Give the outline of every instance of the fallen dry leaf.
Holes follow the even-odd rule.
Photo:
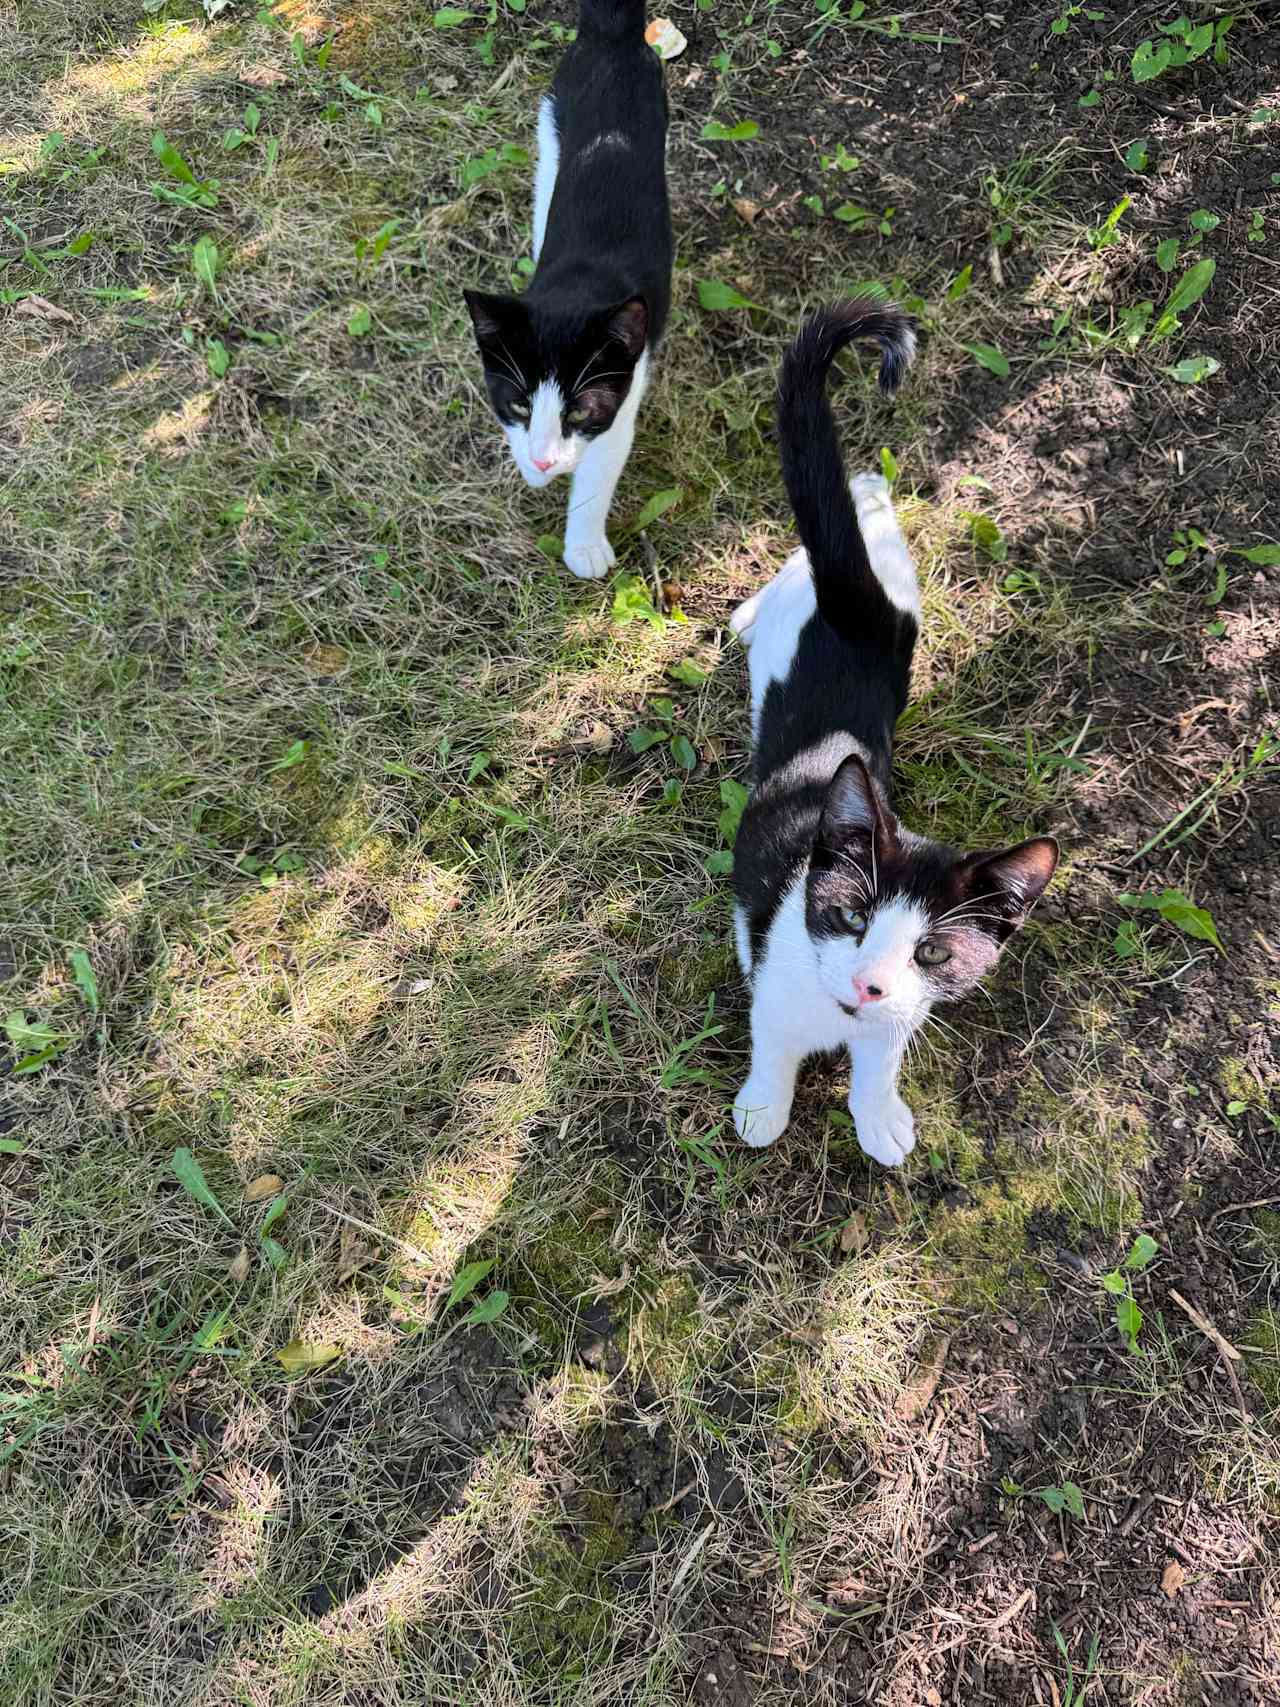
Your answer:
[[[895,1411],[898,1417],[905,1421],[913,1420],[921,1414],[933,1398],[942,1373],[950,1343],[949,1336],[943,1335],[928,1344],[914,1375],[899,1395],[895,1404]]]
[[[595,719],[583,724],[571,744],[575,751],[592,753],[603,755],[611,750],[615,741],[614,733],[602,721]]]
[[[266,1173],[256,1177],[244,1189],[243,1202],[247,1205],[256,1203],[275,1196],[283,1189],[284,1182],[281,1176],[271,1173]]]
[[[1186,1581],[1186,1569],[1177,1561],[1172,1559],[1167,1562],[1162,1574],[1160,1586],[1165,1595],[1171,1599],[1175,1597]]]
[[[242,68],[239,74],[239,81],[252,87],[263,89],[275,87],[287,80],[287,74],[282,70],[268,64],[260,64]]]
[[[732,204],[738,214],[748,226],[753,226],[761,211],[760,205],[747,198],[735,198]]]
[[[74,323],[74,315],[39,295],[33,294],[20,299],[13,308],[16,313],[46,320]]]
[[[840,1252],[847,1255],[851,1252],[861,1252],[866,1246],[868,1238],[865,1216],[860,1212],[855,1211],[850,1216],[841,1232],[839,1243]]]
[[[342,1285],[379,1255],[378,1250],[360,1239],[350,1227],[344,1227],[341,1236],[337,1275],[337,1284]]]
[[[284,1347],[277,1350],[275,1355],[287,1374],[294,1375],[311,1373],[326,1367],[342,1355],[342,1347],[330,1344],[312,1345],[295,1338]]]
[[[331,677],[340,673],[348,664],[348,654],[341,648],[333,645],[317,644],[308,648],[304,655],[309,668],[315,673],[323,677]]]
[[[942,1696],[936,1688],[931,1687],[926,1691],[924,1699],[927,1707],[942,1707]]]
[[[250,1271],[250,1257],[247,1247],[242,1246],[239,1252],[229,1265],[228,1272],[229,1277],[234,1285],[239,1286],[247,1279]]]

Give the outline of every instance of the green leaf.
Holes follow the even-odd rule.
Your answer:
[[[354,308],[347,321],[347,332],[354,337],[363,336],[369,332],[372,326],[372,320],[371,313],[367,305],[361,304]]]
[[[972,537],[975,545],[992,561],[1005,562],[1008,555],[1008,544],[997,525],[990,517],[972,512],[969,517]]]
[[[466,783],[470,784],[488,768],[492,762],[492,754],[483,751],[475,755],[469,766],[466,778]]]
[[[1131,1271],[1138,1271],[1146,1267],[1158,1253],[1158,1244],[1149,1234],[1141,1233],[1135,1239],[1123,1265],[1124,1269]]]
[[[193,247],[192,262],[196,278],[210,290],[214,290],[219,264],[219,251],[212,237],[206,234],[199,238]]]
[[[535,550],[548,559],[551,563],[557,563],[560,559],[563,541],[558,536],[542,535],[535,542]]]
[[[285,1213],[289,1205],[290,1197],[289,1192],[282,1192],[273,1199],[264,1216],[260,1229],[260,1235],[264,1237],[270,1229]]]
[[[467,1264],[456,1273],[445,1307],[447,1312],[472,1293],[480,1283],[492,1270],[496,1265],[496,1258]]]
[[[1126,1290],[1126,1283],[1118,1271],[1111,1271],[1101,1276],[1101,1283],[1105,1291],[1113,1295],[1123,1295]]]
[[[1172,49],[1167,39],[1155,44],[1151,38],[1140,43],[1133,55],[1131,63],[1132,80],[1136,83],[1143,83],[1154,79],[1168,69],[1172,61]]]
[[[1193,212],[1189,217],[1189,223],[1197,231],[1206,234],[1216,229],[1221,222],[1221,218],[1207,209],[1202,208]]]
[[[714,877],[723,877],[731,875],[733,868],[733,854],[727,850],[715,850],[707,855],[703,862],[703,867],[707,874]]]
[[[217,338],[210,338],[206,346],[206,356],[208,367],[215,378],[223,378],[231,366],[231,356],[222,340]]]
[[[882,446],[879,453],[879,457],[882,474],[888,483],[893,484],[897,480],[899,473],[899,465],[891,450],[886,446]]]
[[[13,1076],[25,1075],[36,1071],[57,1058],[64,1050],[66,1046],[65,1042],[55,1043],[25,1056],[16,1063],[11,1070]]]
[[[645,620],[659,628],[663,626],[664,619],[654,606],[644,579],[637,575],[621,576],[615,586],[612,615],[615,622],[622,624],[635,620]]]
[[[1133,895],[1124,893],[1117,898],[1120,905],[1138,910],[1156,911],[1168,922],[1194,938],[1211,942],[1221,952],[1225,952],[1219,939],[1213,919],[1207,911],[1194,905],[1182,891],[1166,888],[1158,894]]]
[[[1225,561],[1219,558],[1216,568],[1215,582],[1214,586],[1205,598],[1205,604],[1211,607],[1218,605],[1224,596],[1228,583],[1228,573]]]
[[[1045,1487],[1037,1491],[1039,1496],[1054,1515],[1061,1514],[1066,1507],[1067,1502],[1063,1491],[1056,1487]]]
[[[58,1048],[66,1042],[63,1036],[44,1021],[29,1022],[23,1010],[13,1010],[6,1016],[4,1024],[5,1033],[16,1050],[39,1050],[49,1047]]]
[[[1211,20],[1191,30],[1183,36],[1184,44],[1190,59],[1195,59],[1207,52],[1213,43],[1214,26]]]
[[[697,286],[699,304],[703,309],[711,312],[735,309],[759,307],[740,294],[736,289],[719,281],[709,280],[700,280]]]
[[[19,1156],[26,1153],[26,1146],[16,1140],[5,1138],[0,1138],[0,1154]]]
[[[802,198],[802,205],[818,216],[822,216],[825,210],[822,198],[814,194]]]
[[[696,767],[698,760],[696,751],[691,743],[683,733],[674,735],[671,741],[671,750],[676,763],[684,770],[691,771]]]
[[[718,819],[718,829],[720,837],[728,846],[732,846],[736,838],[741,819],[749,798],[749,789],[735,780],[726,778],[720,780],[719,791],[723,808]]]
[[[668,674],[674,679],[691,688],[701,687],[709,678],[708,673],[700,669],[686,658],[668,669]]]
[[[1062,1492],[1067,1510],[1076,1518],[1081,1519],[1085,1518],[1085,1510],[1082,1492],[1078,1486],[1072,1482],[1063,1482],[1062,1487]]]
[[[82,993],[92,1013],[96,1015],[99,1010],[99,993],[95,974],[87,952],[78,949],[71,952],[69,959],[75,983]]]
[[[1167,238],[1158,244],[1155,253],[1156,262],[1162,272],[1167,274],[1171,272],[1177,260],[1180,249],[1180,241],[1176,238]]]
[[[1115,1307],[1115,1317],[1118,1329],[1132,1352],[1138,1352],[1138,1337],[1144,1321],[1143,1313],[1131,1296],[1125,1296],[1117,1299]]]
[[[1117,959],[1123,960],[1134,957],[1140,951],[1140,942],[1137,927],[1134,921],[1126,920],[1118,926],[1113,943],[1113,951]]]
[[[216,1213],[226,1224],[231,1225],[231,1220],[209,1187],[199,1163],[189,1148],[183,1147],[176,1149],[171,1159],[171,1168],[180,1183],[193,1198]]]
[[[961,346],[977,360],[980,364],[998,377],[1007,377],[1011,371],[1009,362],[1000,350],[992,345],[984,343],[966,343]]]
[[[683,488],[673,488],[659,491],[650,497],[626,530],[631,533],[639,533],[683,498]]]
[[[274,1268],[278,1270],[283,1268],[287,1261],[287,1251],[276,1239],[268,1237],[263,1237],[260,1242],[262,1250]]]
[[[1161,328],[1200,299],[1212,283],[1216,270],[1216,261],[1211,257],[1204,257],[1185,272],[1168,300],[1156,329],[1157,334],[1161,332]]]
[[[462,1320],[462,1326],[487,1324],[497,1320],[506,1310],[510,1301],[508,1292],[501,1289],[495,1289],[473,1307]]]
[[[631,751],[638,755],[667,740],[666,732],[643,726],[629,732],[627,739]]]
[[[700,134],[703,141],[739,141],[752,140],[759,135],[759,125],[754,121],[740,121],[730,127],[716,120],[709,120],[704,124]]]
[[[1235,1100],[1228,1103],[1225,1110],[1227,1116],[1233,1118],[1245,1113],[1249,1106],[1246,1102]],[[21,1153],[21,1146],[17,1146],[13,1153]]]
[[[1280,544],[1265,543],[1245,549],[1232,548],[1234,554],[1241,556],[1251,563],[1261,566],[1274,566],[1280,564]]]
[[[1215,357],[1203,356],[1187,357],[1172,366],[1164,367],[1161,371],[1179,383],[1192,384],[1198,383],[1218,372],[1221,364]]]
[[[1124,155],[1125,164],[1132,171],[1143,174],[1149,166],[1150,158],[1146,142],[1142,140],[1136,140],[1130,144]]]
[[[1090,108],[1100,103],[1101,99],[1101,91],[1095,87],[1079,98],[1077,104],[1079,108]]]
[[[454,29],[471,18],[475,15],[469,11],[455,7],[442,7],[435,12],[433,18],[433,27],[439,31]]]
[[[294,741],[285,751],[277,762],[270,767],[271,774],[291,768],[304,761],[310,753],[312,744],[307,738]]]
[[[952,281],[947,290],[946,297],[948,301],[959,300],[971,287],[974,266],[970,263],[965,265]]]
[[[313,1373],[328,1366],[342,1356],[342,1348],[333,1344],[308,1344],[299,1339],[294,1339],[284,1347],[277,1350],[275,1355],[287,1374],[296,1376]]]
[[[197,181],[192,171],[176,148],[169,143],[163,133],[155,132],[152,138],[152,151],[165,169],[174,177],[191,186],[197,186]]]

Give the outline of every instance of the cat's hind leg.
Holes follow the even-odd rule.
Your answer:
[[[547,219],[558,172],[559,154],[559,139],[553,100],[547,95],[540,103],[537,127],[537,156],[535,174],[533,209],[532,254],[536,263],[544,239]]]

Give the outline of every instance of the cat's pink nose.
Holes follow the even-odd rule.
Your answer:
[[[883,999],[885,992],[880,986],[866,981],[860,978],[853,978],[853,984],[854,990],[860,1003],[865,1002],[874,1002]]]
[[[554,458],[543,460],[535,457],[532,459],[536,469],[542,472],[549,471],[554,465]]]

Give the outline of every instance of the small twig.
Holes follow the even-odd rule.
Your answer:
[[[1228,1362],[1237,1362],[1242,1360],[1242,1354],[1226,1340],[1214,1324],[1176,1290],[1170,1287],[1169,1296],[1172,1300],[1216,1347]]]
[[[428,1254],[409,1243],[365,1221],[323,1203],[318,1203],[318,1207],[337,1218],[366,1232],[383,1242],[393,1245],[415,1262],[429,1265],[434,1259]]]
[[[664,1514],[673,1509],[683,1501],[685,1497],[697,1487],[698,1483],[696,1476],[669,1499],[659,1506],[651,1509],[654,1515]]]
[[[1280,1204],[1280,1195],[1228,1205],[1215,1212],[1210,1218],[1207,1224],[1207,1229],[1212,1229],[1218,1220],[1228,1215],[1252,1209],[1265,1207]]]

